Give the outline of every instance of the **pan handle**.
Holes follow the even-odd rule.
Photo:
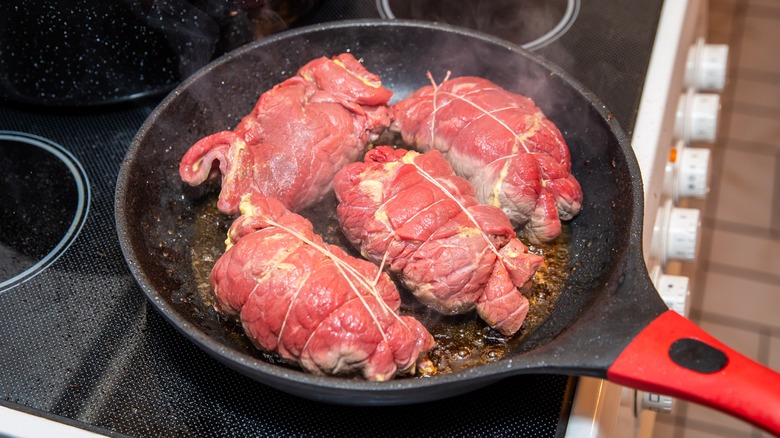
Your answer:
[[[743,419],[780,437],[780,374],[734,351],[676,312],[669,310],[658,317],[637,335],[607,370],[607,379],[615,383],[650,392],[664,394],[702,404]]]

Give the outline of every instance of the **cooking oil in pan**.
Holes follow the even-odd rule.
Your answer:
[[[436,344],[429,354],[430,363],[423,373],[418,372],[417,376],[449,373],[499,360],[518,347],[548,316],[552,311],[569,273],[568,263],[571,238],[570,228],[564,223],[562,234],[551,244],[529,245],[531,252],[543,256],[544,262],[533,278],[531,286],[522,292],[530,301],[529,312],[519,332],[512,336],[505,336],[489,327],[472,312],[462,315],[444,316],[420,304],[400,282],[396,282],[402,298],[401,313],[413,316],[423,323],[436,340]],[[279,364],[283,362],[277,355],[261,352],[253,347],[238,323],[220,316],[213,310],[210,288],[210,278],[211,270],[219,257],[224,252],[226,235],[231,221],[216,208],[217,194],[212,194],[206,202],[201,202],[193,230],[192,268],[198,292],[190,304],[199,308],[194,314],[205,315],[210,321],[198,321],[197,325],[208,328],[209,334],[233,345],[242,351],[261,357],[271,362]],[[315,230],[326,242],[340,246],[353,256],[360,257],[359,253],[351,247],[340,231],[335,211],[336,201],[335,196],[331,195],[319,203],[300,213],[311,220]]]

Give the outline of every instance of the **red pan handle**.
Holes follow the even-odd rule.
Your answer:
[[[711,407],[740,418],[780,436],[780,374],[732,350],[674,311],[669,310],[654,320],[637,335],[609,368],[607,372],[607,379],[618,384],[650,392],[665,394]]]

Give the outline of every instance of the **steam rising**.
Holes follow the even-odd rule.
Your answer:
[[[215,57],[255,40],[286,29],[297,17],[292,10],[286,10],[273,1],[242,0],[219,1],[153,0],[149,2],[131,2],[127,5],[146,25],[164,34],[168,44],[179,60],[179,72],[182,79],[188,77]],[[309,6],[302,5],[300,9],[305,11]]]
[[[495,0],[464,2],[460,1],[434,0],[413,1],[407,0],[379,0],[380,12],[385,18],[408,18],[447,23],[491,34],[532,50],[545,46],[567,31],[577,16],[580,8],[580,0]]]

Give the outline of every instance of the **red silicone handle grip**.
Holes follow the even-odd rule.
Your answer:
[[[662,314],[648,325],[626,348],[607,371],[608,380],[626,386],[650,392],[664,394],[698,403],[733,415],[780,436],[780,374],[732,350],[677,313],[671,310]]]

